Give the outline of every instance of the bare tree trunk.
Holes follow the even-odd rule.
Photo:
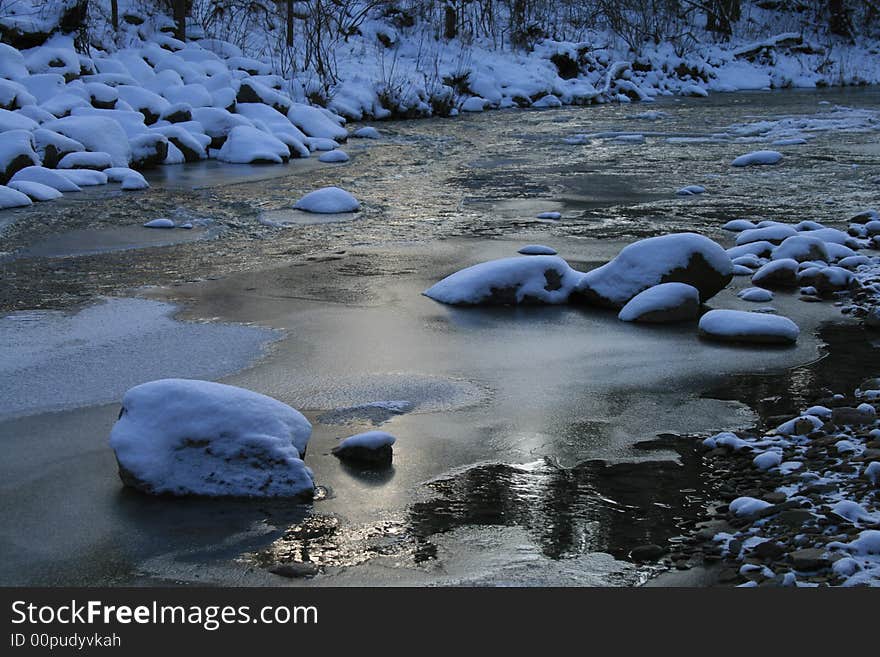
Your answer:
[[[118,0],[111,0],[111,21],[114,32],[118,32],[119,27],[118,4]]]
[[[707,18],[707,30],[722,34],[727,37],[732,36],[732,23],[740,19],[741,13],[741,9],[740,0],[712,0],[705,5]]]
[[[845,0],[829,0],[828,4],[829,16],[829,31],[837,36],[852,37],[852,28],[848,9]]]
[[[182,41],[186,41],[186,24],[187,0],[173,0],[173,15],[176,26],[175,35],[176,38]]]
[[[457,14],[456,9],[453,3],[447,1],[444,6],[444,36],[446,40],[454,39],[457,35]]]
[[[511,11],[511,42],[514,47],[523,48],[527,45],[526,22],[526,18],[527,0],[513,0]]]
[[[287,0],[286,5],[286,43],[287,47],[292,47],[294,43],[294,25],[293,4],[293,0]]]

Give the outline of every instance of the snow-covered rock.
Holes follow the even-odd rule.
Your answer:
[[[698,185],[688,185],[677,190],[675,195],[684,196],[690,196],[697,195],[705,193],[705,187]]]
[[[722,229],[733,232],[741,232],[745,230],[755,229],[757,226],[751,221],[743,219],[736,219],[726,222],[722,227]]]
[[[60,169],[58,172],[79,187],[90,186],[97,186],[107,184],[108,180],[107,175],[100,171],[85,169]]]
[[[112,159],[109,154],[102,152],[87,152],[83,151],[70,153],[64,156],[58,163],[57,168],[62,169],[71,169],[75,168],[92,169],[102,171],[112,166]]]
[[[24,168],[40,164],[40,160],[36,152],[32,134],[30,131],[21,129],[12,129],[0,133],[0,183],[4,183],[10,180],[16,172]]]
[[[254,127],[242,125],[232,128],[227,138],[217,155],[217,159],[232,163],[281,163],[287,161],[290,156],[290,151],[286,144],[275,137]]]
[[[329,186],[310,192],[296,202],[294,208],[307,212],[329,214],[355,212],[360,211],[360,204],[349,192],[337,187]]]
[[[63,135],[82,144],[88,151],[108,153],[112,160],[113,166],[127,167],[131,161],[132,153],[128,137],[118,122],[112,119],[100,116],[69,116],[48,122],[43,127]]]
[[[773,293],[769,290],[757,287],[742,289],[737,295],[741,299],[745,301],[762,303],[771,301],[773,298]]]
[[[443,279],[424,292],[426,296],[440,302],[455,305],[504,305],[544,303],[549,304],[564,304],[583,276],[559,256],[542,256],[524,256],[508,258],[481,263],[456,272]]]
[[[699,324],[700,335],[710,339],[727,342],[738,342],[764,344],[790,344],[796,342],[799,332],[797,325],[788,318],[779,315],[720,309],[710,311],[701,317]]]
[[[782,160],[782,154],[776,151],[768,150],[759,150],[742,155],[734,159],[731,164],[737,167],[743,167],[757,165],[771,165],[776,164]]]
[[[80,187],[58,171],[39,166],[30,166],[19,171],[13,176],[12,181],[19,182],[34,182],[51,187],[61,192],[77,192],[82,191]]]
[[[354,131],[351,136],[356,138],[369,139],[380,139],[381,137],[380,133],[376,128],[369,126],[364,126]]]
[[[175,228],[175,224],[171,219],[167,218],[157,218],[144,223],[143,226],[147,228],[160,229],[171,229]]]
[[[799,283],[798,278],[798,261],[788,258],[781,259],[772,261],[764,265],[753,274],[752,281],[753,285],[760,287],[769,289],[797,287]]]
[[[773,224],[771,225],[744,230],[737,235],[736,240],[736,244],[740,246],[755,242],[760,242],[765,241],[774,244],[779,244],[787,238],[798,235],[794,227],[786,224]]]
[[[344,142],[348,136],[347,130],[341,125],[332,119],[321,109],[298,103],[294,103],[287,113],[288,120],[309,137],[330,139],[339,142]]]
[[[166,379],[142,384],[131,389],[124,395],[120,416],[112,430],[110,444],[116,455],[121,479],[126,485],[150,494],[247,497],[310,497],[314,489],[312,474],[302,461],[311,433],[311,425],[298,411],[272,398],[240,388],[212,382],[180,379]]]
[[[483,112],[489,101],[479,96],[472,96],[463,102],[460,109],[465,112],[476,113]]]
[[[699,315],[700,303],[699,291],[692,286],[684,283],[671,282],[657,285],[644,290],[631,299],[619,312],[618,318],[624,321],[652,323],[661,323],[685,321],[696,319]]]
[[[663,283],[674,282],[685,283],[696,288],[700,294],[700,302],[704,302],[725,287],[732,279],[733,265],[729,256],[717,243],[703,236],[693,233],[681,233],[650,238],[628,245],[612,261],[585,274],[572,298],[578,301],[614,308],[621,308],[640,291]]]
[[[341,163],[348,162],[350,158],[346,152],[338,149],[330,150],[323,153],[318,158],[320,162],[327,163]]]
[[[531,244],[521,247],[517,252],[524,255],[557,255],[557,251],[551,247],[537,244]]]
[[[792,259],[799,262],[819,260],[828,261],[829,256],[825,241],[809,233],[791,236],[784,239],[780,245],[775,248],[772,253],[771,258],[775,260],[784,259]]]
[[[753,497],[744,496],[734,499],[729,505],[730,510],[737,516],[748,516],[756,514],[772,506],[770,503]]]
[[[40,202],[54,200],[63,196],[61,192],[53,188],[43,184],[35,182],[19,181],[10,181],[7,186],[26,195],[33,201]]]
[[[537,215],[536,214],[536,218],[544,220],[557,220],[561,219],[562,215],[559,211],[547,211],[546,212],[542,212]]]
[[[32,204],[32,202],[29,196],[13,188],[2,185],[0,185],[0,210],[11,208],[28,206]]]
[[[396,442],[396,438],[390,434],[382,431],[375,430],[354,435],[344,439],[331,450],[332,454],[341,460],[372,464],[386,464],[392,462],[393,452],[392,445]]]

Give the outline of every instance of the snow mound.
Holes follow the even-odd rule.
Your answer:
[[[148,228],[163,229],[170,229],[176,227],[173,221],[167,218],[156,218],[158,219],[151,220],[143,224],[143,226]]]
[[[699,185],[688,185],[676,191],[676,195],[683,196],[690,196],[702,194],[706,191],[704,187]]]
[[[514,257],[484,262],[459,271],[443,279],[424,292],[426,296],[442,303],[457,305],[508,305],[528,303],[562,304],[568,301],[570,295],[583,276],[570,267],[566,261],[556,255]]]
[[[619,319],[626,321],[655,323],[685,321],[694,319],[699,315],[700,300],[699,291],[691,285],[680,283],[672,282],[657,285],[641,292],[631,299],[622,309],[618,315]]]
[[[696,288],[700,294],[700,301],[704,302],[725,287],[731,280],[733,273],[733,265],[726,251],[712,240],[694,233],[679,233],[645,239],[628,245],[612,261],[585,274],[576,292],[578,300],[607,307],[620,308],[641,291],[662,283],[673,282],[685,283]]]
[[[111,431],[110,445],[116,454],[121,478],[126,485],[151,494],[252,497],[311,497],[314,487],[312,473],[301,460],[311,435],[311,425],[298,411],[272,398],[237,387],[205,381],[181,379],[164,379],[135,386],[124,395],[120,417]]]
[[[777,315],[731,310],[713,310],[703,315],[699,323],[700,334],[707,338],[727,342],[739,342],[765,344],[790,344],[796,342],[800,330],[793,321],[785,317]]]
[[[32,202],[28,195],[13,188],[2,185],[0,185],[0,209],[5,209],[32,205]]]
[[[226,140],[216,156],[218,160],[233,163],[282,163],[290,158],[290,150],[284,143],[277,138],[252,126],[240,125],[231,129]]]
[[[751,221],[743,219],[737,219],[729,221],[722,226],[722,229],[732,232],[740,232],[746,230],[755,229],[756,225]]]
[[[765,501],[752,497],[744,496],[735,499],[729,504],[729,508],[736,516],[747,516],[756,514],[773,505]]]
[[[319,189],[309,193],[296,202],[295,208],[306,212],[328,214],[355,212],[360,211],[360,204],[351,194],[340,188],[331,186]]]
[[[551,247],[543,245],[534,244],[526,245],[518,250],[518,252],[523,255],[557,255],[557,251]]]
[[[339,163],[348,162],[350,158],[347,153],[341,150],[335,149],[334,150],[330,150],[323,153],[318,158],[321,163]]]
[[[535,217],[539,219],[552,220],[559,220],[562,216],[560,212],[556,211],[549,211],[545,212],[541,212]]]
[[[345,460],[356,461],[368,463],[389,463],[392,459],[392,446],[396,441],[395,437],[383,431],[374,430],[354,435],[345,439],[337,446],[332,449],[331,453],[338,458]]]
[[[57,171],[39,166],[32,166],[20,170],[13,176],[12,181],[17,182],[35,182],[55,189],[60,192],[77,192],[82,191],[80,187],[68,178]]]
[[[782,154],[776,151],[768,150],[759,150],[742,155],[736,158],[731,162],[732,166],[741,167],[760,165],[771,165],[779,163],[782,158]]]
[[[772,292],[766,289],[755,287],[742,289],[737,295],[741,299],[745,301],[762,303],[771,301],[774,296]]]
[[[798,262],[822,260],[827,262],[830,258],[825,241],[810,234],[800,234],[785,238],[780,245],[773,249],[771,256],[772,260],[787,259],[792,259]]]
[[[54,200],[63,196],[63,194],[54,188],[37,182],[19,181],[10,181],[8,187],[27,195],[33,201],[40,202]]]
[[[380,132],[375,128],[370,126],[366,126],[355,130],[351,135],[356,138],[371,139],[380,139],[381,137]]]
[[[115,120],[101,116],[70,116],[47,122],[43,127],[63,135],[83,145],[87,150],[95,152],[104,152],[110,155],[113,166],[127,167],[131,161],[132,155],[128,137],[120,124]]]
[[[461,111],[475,113],[483,112],[489,101],[479,96],[475,96],[469,98],[461,104]]]

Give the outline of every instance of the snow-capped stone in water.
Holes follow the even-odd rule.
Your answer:
[[[102,116],[69,116],[48,122],[42,126],[47,129],[61,134],[81,144],[90,151],[108,153],[112,160],[113,166],[128,166],[132,158],[132,149],[128,138],[120,123],[113,119]]]
[[[739,265],[756,269],[760,267],[763,263],[761,259],[753,254],[746,254],[732,259],[733,265]]]
[[[147,182],[143,175],[139,172],[133,169],[126,167],[113,167],[103,170],[103,172],[107,176],[109,181],[114,182],[121,183],[128,178],[137,178],[141,180],[146,184]]]
[[[722,229],[733,232],[741,232],[745,230],[755,229],[756,225],[751,221],[743,219],[737,219],[729,221],[722,226]]]
[[[676,191],[676,194],[680,196],[689,196],[702,194],[706,191],[704,187],[699,185],[689,185]]]
[[[392,462],[393,452],[392,446],[396,441],[395,437],[383,431],[369,431],[348,437],[331,450],[332,454],[342,460],[369,463],[383,464]]]
[[[825,241],[809,234],[798,234],[787,238],[778,246],[772,252],[771,257],[773,260],[788,259],[792,259],[799,262],[819,260],[825,261],[829,261],[829,256]]]
[[[750,242],[739,246],[735,246],[727,249],[728,255],[733,259],[746,255],[754,255],[761,258],[769,257],[775,245],[767,241]]]
[[[551,247],[537,244],[531,244],[522,247],[517,252],[523,255],[557,255],[557,251]]]
[[[816,289],[820,295],[828,295],[849,289],[854,280],[854,275],[848,270],[841,267],[832,266],[821,268],[812,279],[812,284]]]
[[[443,279],[424,292],[426,296],[442,303],[457,305],[506,305],[540,303],[553,304],[565,303],[583,275],[574,270],[560,257],[547,255],[514,257],[484,262],[459,271]]]
[[[773,298],[773,293],[766,289],[754,287],[741,290],[737,295],[741,299],[745,301],[762,303],[771,301]]]
[[[826,227],[822,224],[811,220],[804,220],[795,225],[795,229],[800,232],[806,232],[824,229]]]
[[[685,321],[696,319],[699,314],[700,302],[699,291],[691,285],[680,283],[673,282],[660,284],[642,291],[630,300],[622,309],[618,315],[619,319],[626,321],[650,323],[661,323]]]
[[[132,191],[141,190],[149,188],[149,183],[141,176],[129,175],[122,180],[121,185],[121,189],[125,191]]]
[[[312,474],[302,461],[311,433],[311,425],[298,411],[270,397],[237,387],[205,381],[178,379],[165,379],[142,384],[131,389],[124,395],[120,416],[113,428],[110,441],[118,462],[120,478],[126,485],[150,494],[248,497],[311,497],[314,489]]]
[[[57,168],[62,169],[71,169],[75,168],[92,169],[102,171],[112,166],[112,159],[109,154],[102,152],[90,152],[82,151],[80,152],[73,152],[66,155],[59,161]]]
[[[148,228],[167,229],[174,228],[175,226],[174,222],[167,218],[158,218],[147,222],[142,225]]]
[[[856,270],[859,266],[871,264],[871,260],[867,256],[859,255],[851,256],[841,259],[837,264],[837,266],[852,270]]]
[[[562,103],[559,98],[552,94],[548,94],[535,101],[530,107],[537,108],[557,108],[562,107]]]
[[[32,201],[28,195],[10,187],[0,185],[0,209],[6,209],[18,207],[23,207],[32,205]]]
[[[735,243],[739,246],[744,245],[749,243],[765,241],[775,244],[779,244],[787,238],[798,235],[798,232],[791,226],[784,224],[775,224],[773,225],[744,230],[737,235]]]
[[[20,129],[12,129],[5,132],[0,132],[0,183],[4,183],[11,179],[15,173],[24,168],[40,164],[40,160],[36,152],[33,137],[31,131]]]
[[[62,175],[79,187],[90,186],[95,186],[107,184],[109,178],[103,172],[89,169],[64,169],[58,171]]]
[[[31,166],[19,171],[13,176],[12,181],[21,182],[36,182],[53,188],[61,192],[78,192],[82,189],[67,177],[55,170],[39,166]]]
[[[542,212],[535,216],[539,219],[550,220],[559,220],[562,216],[560,212],[556,211],[548,211],[546,212]]]
[[[717,243],[701,235],[693,233],[680,233],[644,239],[627,246],[612,261],[585,274],[571,299],[610,308],[621,308],[638,293],[650,287],[669,282],[687,283],[699,290],[701,303],[712,297],[729,283],[733,274],[733,265],[729,256]]]
[[[465,112],[483,112],[488,102],[485,98],[474,96],[467,99],[461,106],[461,110]]]
[[[880,213],[873,209],[866,209],[852,216],[849,220],[852,223],[861,224],[865,224],[871,221],[880,220]]]
[[[791,259],[782,259],[769,262],[763,266],[753,275],[752,280],[753,285],[769,289],[784,288],[793,288],[799,286],[798,275],[798,261]]]
[[[323,153],[318,158],[320,162],[327,163],[339,163],[348,162],[350,158],[346,152],[338,149],[330,150]]]
[[[710,339],[727,342],[738,342],[764,344],[793,344],[797,339],[800,330],[795,323],[786,317],[768,314],[723,309],[710,311],[700,318],[699,327],[700,335]]]
[[[732,166],[743,167],[757,165],[770,165],[777,164],[782,158],[782,154],[776,151],[768,150],[760,150],[739,156],[732,161]]]
[[[753,463],[758,470],[767,470],[771,468],[779,466],[781,462],[781,453],[774,451],[764,451],[753,458]]]
[[[62,193],[55,189],[46,185],[40,183],[23,181],[11,181],[7,186],[24,194],[25,194],[33,201],[41,202],[53,200],[62,197]]]
[[[319,189],[309,193],[296,202],[293,208],[312,213],[322,213],[326,214],[356,212],[360,210],[360,204],[349,192],[337,187],[330,186]]]
[[[733,276],[751,276],[754,272],[754,270],[747,266],[739,264],[734,264],[733,271]]]
[[[354,131],[351,136],[356,138],[371,139],[380,139],[381,136],[379,132],[376,128],[369,126],[365,126]]]
[[[728,506],[731,512],[738,516],[747,516],[754,515],[773,505],[769,504],[771,503],[752,497],[745,496],[734,499]]]
[[[272,135],[251,126],[240,125],[233,128],[229,131],[227,138],[217,154],[217,159],[227,162],[248,164],[257,163],[279,163],[286,162],[290,156],[290,150],[284,143]]]

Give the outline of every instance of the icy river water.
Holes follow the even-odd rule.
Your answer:
[[[694,326],[649,328],[619,322],[614,314],[577,308],[459,309],[438,305],[420,293],[438,279],[469,264],[514,254],[525,243],[549,244],[581,271],[604,263],[635,238],[691,229],[731,245],[720,225],[733,218],[821,221],[837,227],[880,195],[879,92],[865,89],[727,94],[638,105],[493,112],[456,118],[379,124],[381,140],[349,140],[350,163],[339,166],[297,161],[276,168],[208,164],[167,167],[151,175],[151,190],[134,195],[100,188],[1,216],[0,220],[0,382],[0,546],[0,583],[56,585],[175,583],[266,585],[527,584],[580,585],[641,583],[647,574],[623,560],[633,546],[667,541],[698,516],[709,492],[702,491],[698,463],[669,449],[647,450],[636,444],[669,434],[690,434],[755,425],[771,414],[791,412],[819,386],[851,385],[877,361],[874,346],[830,304],[808,304],[781,292],[771,305],[800,324],[803,336],[794,349],[730,348],[699,341]],[[210,378],[267,393],[304,411],[315,427],[306,457],[322,493],[314,503],[153,499],[122,488],[107,440],[127,386],[166,376]],[[379,426],[397,436],[393,467],[378,471],[348,469],[329,453],[339,438]],[[331,183],[354,193],[365,209],[356,215],[321,221],[288,209],[304,192]],[[795,129],[811,137],[806,144],[774,147],[785,155],[780,166],[733,170],[729,161]],[[139,225],[160,215],[193,220],[194,230],[151,231]],[[269,572],[280,564],[305,562],[320,571],[314,579],[287,578]],[[739,278],[710,303],[712,307],[747,308],[735,295],[748,282]],[[675,190],[694,183],[707,188],[701,196],[676,197]],[[850,357],[830,368],[827,343]],[[544,210],[561,212],[558,222],[535,219]],[[616,138],[620,133],[644,135],[644,143]]]

